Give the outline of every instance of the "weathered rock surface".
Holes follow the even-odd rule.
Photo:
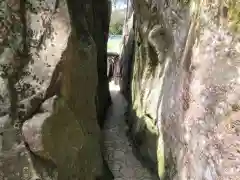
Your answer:
[[[138,0],[133,0],[134,8],[134,40],[135,44],[132,73],[130,78],[131,86],[127,86],[128,81],[124,81],[122,87],[123,93],[126,86],[131,87],[131,93],[129,99],[131,106],[128,121],[134,139],[144,158],[157,170],[160,177],[164,176],[168,179],[184,180],[188,179],[203,180],[221,179],[228,180],[232,179],[236,180],[240,178],[239,149],[240,142],[239,135],[239,92],[240,84],[239,79],[240,45],[238,27],[236,14],[239,14],[240,10],[238,1],[228,1],[224,4],[219,1],[200,1],[196,0],[186,1],[172,1],[154,0],[150,1]],[[128,70],[123,71],[123,77],[129,77]]]
[[[1,120],[0,135],[0,166],[1,179],[7,178],[13,180],[26,179],[56,179],[60,180],[73,179],[111,179],[111,174],[105,175],[107,171],[103,161],[101,148],[101,134],[99,126],[103,123],[105,113],[110,101],[110,95],[108,89],[106,70],[106,45],[108,34],[109,14],[109,2],[105,0],[96,2],[90,1],[41,0],[33,1],[29,0],[25,1],[6,0],[0,2],[0,16],[1,20],[0,31],[0,111]],[[105,31],[106,36],[102,36]]]
[[[44,149],[42,139],[42,126],[47,117],[51,116],[50,115],[50,113],[42,113],[40,114],[34,115],[32,119],[25,122],[22,128],[23,128],[22,130],[24,138],[32,152],[33,152],[38,155],[46,158],[49,159],[48,155],[46,155]]]
[[[30,119],[24,122],[23,126],[22,127],[22,133],[25,141],[28,145],[31,151],[35,154],[43,158],[43,159],[52,160],[48,153],[45,151],[43,143],[43,133],[42,135],[43,128],[42,130],[43,126],[44,123],[51,114],[52,112],[53,114],[53,109],[52,109],[54,101],[56,97],[54,97],[45,101],[41,106],[42,112],[35,115]]]

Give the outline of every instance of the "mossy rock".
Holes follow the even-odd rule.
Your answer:
[[[78,179],[95,180],[97,176],[101,176],[102,170],[102,164],[103,164],[101,155],[99,134],[85,134],[84,131],[77,120],[73,112],[68,108],[63,99],[58,99],[56,103],[57,107],[55,108],[55,112],[46,120],[43,126],[43,140],[44,148],[49,154],[58,168],[59,175],[58,179],[61,180],[71,179],[73,180]]]
[[[227,0],[226,4],[228,9],[228,19],[230,28],[235,32],[240,32],[240,1],[236,0]]]

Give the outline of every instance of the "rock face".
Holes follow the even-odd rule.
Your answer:
[[[108,108],[111,103],[111,99],[108,85],[107,70],[107,43],[109,30],[109,26],[111,13],[111,1],[107,0],[103,0],[105,1],[97,1],[93,3],[94,8],[95,10],[93,16],[95,24],[94,23],[93,30],[93,37],[96,44],[98,48],[97,52],[98,72],[98,87],[96,103],[97,104],[98,120],[100,127],[103,127],[104,121],[106,117],[105,117]],[[104,18],[99,18],[99,17],[103,17]]]
[[[110,95],[108,89],[106,70],[106,53],[109,19],[109,2],[105,0],[94,2],[90,1],[40,0],[33,1],[29,0],[25,1],[6,0],[0,2],[0,17],[1,21],[0,32],[0,117],[0,167],[0,179],[7,178],[13,180],[26,179],[56,179],[60,180],[73,179],[84,179],[88,180],[103,179],[110,179],[112,176],[105,176],[105,172],[101,149],[101,134],[99,125],[103,123],[105,112],[110,102]]]
[[[219,1],[200,1],[196,0],[186,1],[172,1],[154,0],[150,1],[138,0],[133,0],[134,8],[134,23],[133,28],[135,45],[132,52],[134,56],[132,63],[131,76],[127,74],[126,66],[123,65],[123,76],[131,78],[122,82],[122,91],[126,92],[129,80],[131,91],[129,99],[130,105],[130,110],[128,121],[131,133],[142,155],[158,173],[160,177],[176,180],[196,179],[194,180],[232,179],[237,180],[240,176],[240,170],[239,161],[240,157],[239,148],[240,143],[239,134],[239,100],[240,76],[239,71],[240,51],[239,26],[236,22],[240,10],[238,1],[228,1],[224,4]]]

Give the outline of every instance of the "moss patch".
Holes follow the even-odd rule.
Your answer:
[[[228,8],[228,19],[230,28],[235,32],[240,32],[240,1],[238,0],[227,0],[226,4]]]
[[[102,166],[102,162],[100,150],[99,138],[97,134],[93,135],[86,135],[80,125],[74,113],[67,107],[66,102],[62,99],[58,99],[56,104],[56,108],[54,113],[46,120],[43,126],[43,140],[44,148],[50,155],[57,166],[60,178],[64,179],[77,179],[81,178],[85,179],[94,180],[96,176],[100,174]]]
[[[164,159],[164,144],[161,131],[159,134],[157,126],[154,124],[155,120],[149,116],[150,115],[145,114],[137,108],[138,109],[137,113],[135,110],[131,110],[128,118],[128,122],[130,127],[131,132],[130,133],[133,140],[135,146],[136,146],[137,156],[140,156],[140,160],[142,160],[143,164],[144,165],[151,170],[154,174],[158,174],[161,179],[164,175],[165,170]]]
[[[182,5],[189,5],[191,0],[179,0],[179,3]]]

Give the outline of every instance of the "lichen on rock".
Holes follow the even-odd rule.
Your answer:
[[[4,121],[0,131],[0,149],[1,175],[3,179],[7,178],[15,180],[24,179],[86,179],[90,180],[95,178],[112,179],[105,175],[102,155],[100,129],[98,125],[98,119],[103,118],[108,104],[102,102],[109,102],[109,92],[107,88],[107,78],[104,63],[106,52],[106,41],[101,34],[108,28],[109,8],[108,0],[102,1],[101,8],[104,4],[106,8],[103,12],[94,2],[89,2],[83,5],[77,1],[53,0],[21,1],[7,0],[0,2],[0,71],[1,77],[0,105],[1,109],[0,114]],[[98,111],[95,104],[95,96],[101,96],[100,102]],[[93,32],[93,28],[99,22],[103,27],[98,26],[98,30]],[[106,84],[97,87],[100,81]],[[97,9],[99,14],[93,14]],[[97,54],[97,48],[102,50]],[[70,4],[75,3],[76,7]],[[8,120],[6,124],[4,119]]]
[[[209,180],[216,179],[239,179],[239,165],[236,165],[240,154],[234,153],[231,159],[229,151],[237,153],[237,132],[233,129],[238,128],[237,122],[226,121],[227,117],[232,116],[233,106],[238,108],[239,98],[239,75],[238,70],[239,52],[239,38],[237,33],[232,33],[238,31],[238,1],[226,1],[224,5],[221,1],[200,1],[196,0],[186,1],[167,1],[155,0],[149,1],[133,0],[134,14],[134,38],[135,46],[133,51],[133,58],[129,60],[133,65],[128,81],[122,82],[122,89],[130,82],[131,94],[128,98],[129,104],[129,116],[127,120],[133,137],[137,142],[137,146],[144,159],[148,159],[151,167],[158,171],[159,177],[170,179],[205,179]],[[166,33],[157,32],[154,38],[159,47],[163,47],[157,55],[153,56],[155,49],[147,45],[152,28],[157,25],[164,27]],[[148,135],[151,129],[144,127],[149,127],[149,121],[157,130],[154,142],[152,137]],[[231,133],[224,130],[216,130],[224,127],[223,122],[234,125]],[[228,138],[234,139],[228,148],[225,143]],[[216,145],[224,148],[223,152],[218,148],[212,148]],[[227,18],[224,10],[224,6],[228,7]],[[158,41],[162,35],[165,38]],[[210,156],[211,152],[216,156]],[[123,65],[123,69],[128,68]],[[157,62],[152,64],[148,62]],[[224,157],[220,158],[223,153]]]

